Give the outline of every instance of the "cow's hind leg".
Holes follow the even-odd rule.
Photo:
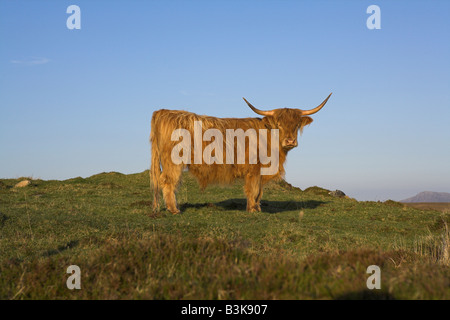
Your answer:
[[[150,171],[150,177],[151,185],[153,185],[153,198],[152,207],[153,213],[155,213],[159,212],[160,208],[159,201],[160,197],[160,193],[159,184],[160,184],[159,180],[159,176],[157,177],[153,176],[151,169]]]
[[[163,197],[166,205],[167,210],[173,214],[177,214],[181,212],[177,207],[175,192],[181,176],[182,172],[182,166],[171,166],[169,171],[164,169],[161,176],[161,181]]]
[[[247,212],[260,212],[261,210],[259,203],[260,196],[262,193],[261,186],[262,188],[261,180],[261,176],[254,174],[248,174],[245,179],[245,184],[244,188],[247,198]]]

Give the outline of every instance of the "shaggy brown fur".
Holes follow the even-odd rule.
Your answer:
[[[302,131],[304,126],[310,124],[313,120],[307,116],[303,116],[300,109],[274,109],[273,115],[260,118],[219,118],[199,115],[185,111],[163,110],[155,111],[152,116],[150,141],[152,146],[151,166],[150,175],[154,190],[153,211],[159,211],[159,195],[161,190],[168,210],[174,214],[179,213],[176,202],[175,192],[184,168],[188,168],[191,173],[196,177],[202,189],[212,183],[231,183],[238,178],[244,178],[245,182],[244,190],[247,197],[247,212],[261,211],[260,204],[264,184],[273,179],[278,179],[284,176],[284,164],[288,151],[297,146],[297,139],[298,131]],[[279,163],[278,172],[273,175],[261,175],[261,167],[270,166],[270,164],[264,165],[260,163],[259,158],[256,164],[249,164],[248,137],[246,137],[245,164],[226,164],[225,159],[223,164],[192,164],[176,164],[172,163],[171,154],[172,150],[180,141],[171,141],[172,131],[181,128],[188,130],[191,134],[192,158],[194,160],[194,121],[202,121],[202,135],[208,129],[218,129],[224,136],[224,149],[223,154],[225,158],[225,145],[226,129],[240,129],[244,130],[253,129],[258,133],[258,129],[279,129],[279,141],[275,142],[279,145]],[[271,140],[269,131],[267,139],[267,148],[270,155]],[[202,150],[212,142],[203,141]],[[235,144],[235,159],[237,154]]]

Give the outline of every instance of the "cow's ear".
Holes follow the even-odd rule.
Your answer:
[[[302,132],[304,127],[307,125],[311,124],[313,121],[313,119],[311,117],[307,116],[302,116],[300,122],[300,132]]]

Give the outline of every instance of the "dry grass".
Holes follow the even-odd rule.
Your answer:
[[[0,266],[2,293],[0,297],[4,299],[396,299],[413,298],[424,299],[439,298],[450,299],[448,288],[450,274],[448,268],[430,263],[417,255],[400,250],[386,252],[368,249],[330,252],[312,255],[301,261],[281,255],[265,257],[249,253],[245,242],[230,243],[213,239],[186,239],[179,235],[169,235],[153,233],[145,237],[124,234],[99,242],[100,247],[88,255],[61,256],[55,255],[48,258],[26,262],[12,260],[3,262]],[[373,264],[381,266],[383,282],[381,290],[371,291],[366,288],[366,267]],[[65,272],[66,267],[73,264],[78,265],[82,270],[81,290],[68,290],[64,284],[68,276]]]

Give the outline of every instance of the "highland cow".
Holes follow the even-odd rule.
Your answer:
[[[219,118],[199,115],[185,111],[163,110],[155,111],[152,116],[150,140],[152,148],[150,175],[154,193],[153,208],[155,212],[159,210],[159,197],[161,189],[167,210],[175,214],[180,213],[176,203],[175,192],[183,170],[187,168],[196,178],[201,188],[213,183],[222,183],[229,184],[239,178],[244,178],[244,190],[247,197],[247,212],[261,211],[260,204],[264,185],[270,180],[283,178],[285,172],[284,165],[288,151],[298,146],[297,138],[298,132],[302,132],[304,127],[314,120],[308,116],[319,111],[328,101],[331,94],[317,107],[310,110],[283,108],[264,111],[257,109],[244,99],[250,108],[264,118]],[[264,134],[268,130],[272,134]]]

